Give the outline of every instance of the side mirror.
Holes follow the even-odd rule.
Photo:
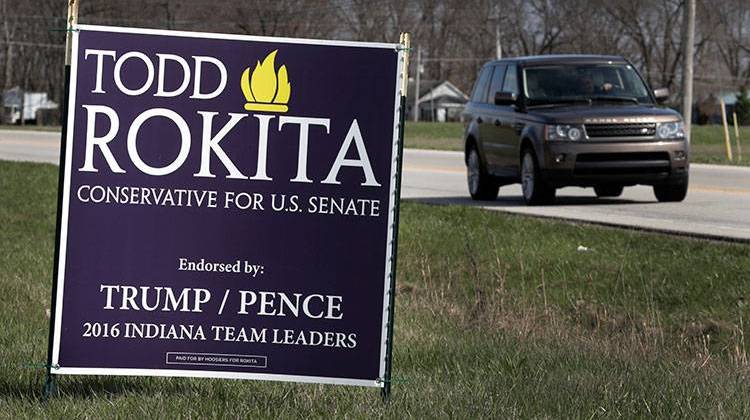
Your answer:
[[[659,103],[663,102],[668,98],[670,93],[668,88],[660,88],[655,90],[654,89],[653,94],[655,98]]]
[[[515,93],[499,91],[495,93],[494,101],[495,105],[515,105],[517,101],[517,96]]]

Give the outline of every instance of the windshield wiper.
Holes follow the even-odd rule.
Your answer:
[[[604,101],[627,102],[631,102],[636,104],[640,103],[637,98],[633,97],[619,96],[614,96],[600,95],[598,96],[592,96],[589,98],[593,101]]]

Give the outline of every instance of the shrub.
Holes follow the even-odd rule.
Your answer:
[[[748,96],[748,92],[746,87],[742,87],[740,92],[737,96],[737,101],[735,105],[735,112],[736,112],[739,124],[746,125],[750,125],[750,99]]]

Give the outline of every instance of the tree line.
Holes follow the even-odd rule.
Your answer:
[[[631,60],[652,86],[669,88],[676,102],[681,80],[684,0],[417,0],[411,1],[383,0],[80,0],[79,23],[258,35],[396,42],[401,31],[411,32],[413,45],[422,51],[422,80],[449,80],[465,91],[470,90],[480,64],[497,56],[499,43],[502,56],[568,53],[619,54]],[[66,0],[0,0],[0,86],[6,89],[19,85],[24,90],[48,92],[54,101],[62,98]],[[695,98],[700,99],[711,93],[738,90],[750,83],[750,0],[699,0],[697,6],[695,44]]]

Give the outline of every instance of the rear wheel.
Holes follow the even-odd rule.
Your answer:
[[[598,198],[599,197],[617,197],[621,195],[624,189],[624,186],[610,185],[606,185],[602,186],[597,186],[593,188]]]
[[[499,191],[499,185],[485,170],[482,166],[478,151],[474,145],[469,151],[467,162],[467,177],[468,189],[473,200],[491,201],[496,199]]]
[[[653,187],[655,196],[659,202],[679,202],[684,200],[687,194],[688,188],[688,179],[686,178],[683,182],[661,185],[656,185]]]
[[[541,178],[539,169],[536,158],[532,150],[526,149],[523,154],[521,162],[521,179],[523,198],[527,205],[532,205],[549,204],[555,201],[555,188],[551,187]]]

